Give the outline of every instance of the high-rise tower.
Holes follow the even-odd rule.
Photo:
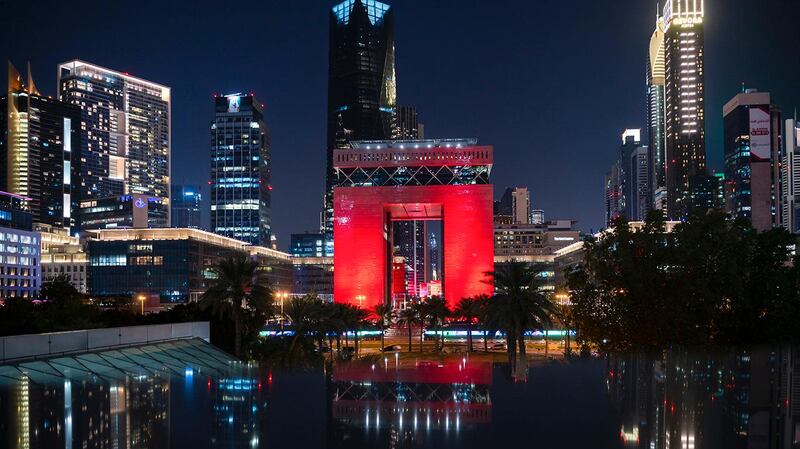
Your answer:
[[[665,78],[664,51],[664,21],[659,16],[656,21],[656,26],[650,41],[647,64],[646,82],[647,86],[647,108],[649,133],[648,157],[649,165],[649,171],[651,175],[650,188],[652,195],[652,206],[657,209],[666,209],[666,178],[664,145],[665,147],[665,117],[664,100]]]
[[[149,213],[148,227],[169,227],[171,145],[171,115],[170,88],[143,79],[78,60],[74,60],[58,65],[58,81],[59,97],[62,101],[79,106],[81,110],[81,153],[80,192],[82,202],[91,208],[91,201],[121,195],[147,195],[152,209]]]
[[[396,105],[395,45],[394,40],[394,14],[390,5],[374,0],[346,0],[332,7],[330,18],[328,105],[327,158],[325,209],[321,226],[325,232],[331,233],[333,229],[333,201],[332,190],[335,183],[335,176],[332,157],[334,148],[343,148],[351,140],[381,140],[398,138]]]
[[[681,219],[689,213],[693,186],[706,178],[704,68],[704,0],[667,0],[663,11],[665,84],[664,88],[665,120],[665,174],[667,197],[667,216],[672,219]]]
[[[215,117],[211,127],[211,174],[210,189],[211,211],[211,232],[258,245],[269,247],[271,235],[271,164],[269,134],[263,116],[263,107],[253,95],[236,94],[215,97]]]
[[[0,97],[0,184],[0,190],[29,198],[29,206],[33,221],[59,227],[69,228],[75,225],[75,213],[78,205],[79,191],[77,182],[80,165],[80,111],[78,107],[40,94],[33,83],[29,66],[28,81],[24,83],[21,76],[9,61],[8,70],[9,83],[6,96]]]

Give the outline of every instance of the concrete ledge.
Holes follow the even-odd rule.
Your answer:
[[[111,348],[131,346],[181,339],[200,338],[210,343],[210,322],[188,322],[171,324],[94,329],[52,333],[0,337],[0,363],[25,359],[43,358],[65,354],[86,352]]]

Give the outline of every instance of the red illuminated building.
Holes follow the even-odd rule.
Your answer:
[[[493,271],[493,187],[489,182],[493,151],[491,146],[477,146],[475,140],[456,140],[382,141],[351,142],[351,148],[334,150],[334,165],[337,177],[337,186],[334,190],[334,297],[337,302],[349,303],[365,308],[388,302],[392,291],[392,222],[400,220],[442,220],[442,276],[444,297],[451,308],[460,298],[481,294],[491,294],[492,286],[486,283],[486,272]]]

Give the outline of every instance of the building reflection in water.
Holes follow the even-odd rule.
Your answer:
[[[491,401],[489,391],[492,381],[492,369],[489,363],[471,364],[464,359],[459,362],[423,362],[407,367],[392,365],[387,361],[380,364],[354,364],[338,366],[333,370],[329,386],[330,411],[331,419],[328,426],[330,447],[376,447],[380,446],[395,447],[400,443],[419,444],[433,440],[444,440],[457,437],[461,432],[474,430],[491,422]]]
[[[63,448],[70,449],[127,449],[170,448],[171,385],[175,379],[196,372],[217,375],[230,369],[231,358],[203,342],[188,341],[112,351],[0,366],[0,447],[27,449]]]
[[[620,412],[622,422],[620,436],[624,447],[648,449],[788,449],[800,447],[800,354],[796,347],[780,346],[711,353],[706,350],[669,350],[655,357],[642,354],[609,359],[607,383],[610,394]]]
[[[218,379],[208,379],[208,386],[212,399],[213,421],[214,429],[211,441],[213,447],[238,448],[254,448],[259,447],[263,429],[264,413],[267,405],[263,382],[259,369],[254,366],[243,365]]]

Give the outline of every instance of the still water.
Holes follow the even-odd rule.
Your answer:
[[[800,426],[800,384],[794,371],[795,354],[789,347],[715,352],[671,350],[656,356],[597,357],[546,361],[540,358],[511,373],[504,364],[490,362],[486,357],[458,355],[441,360],[407,355],[316,370],[272,370],[237,363],[203,342],[169,344],[0,366],[0,448],[479,448],[524,447],[547,448],[795,448]]]

